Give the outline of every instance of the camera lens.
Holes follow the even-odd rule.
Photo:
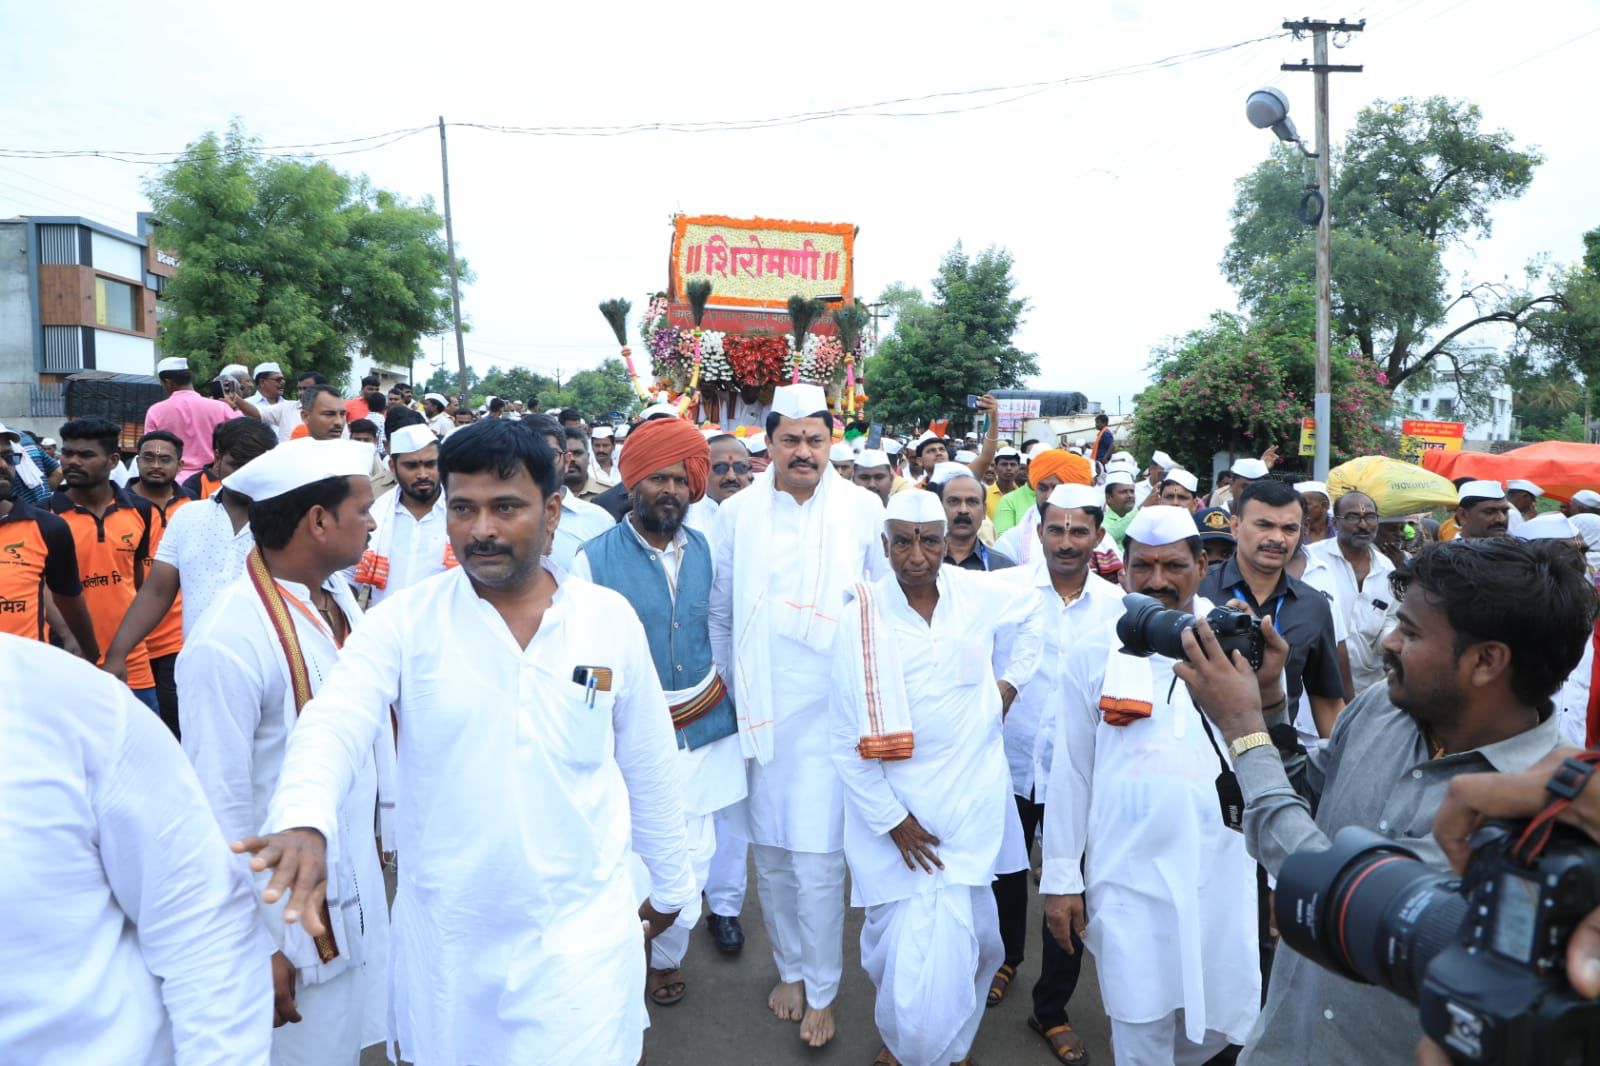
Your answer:
[[[1453,878],[1417,860],[1411,852],[1370,831],[1354,826],[1341,829],[1327,851],[1288,855],[1279,871],[1274,910],[1281,937],[1299,954],[1350,979],[1374,984],[1414,1002],[1429,962],[1456,939],[1468,907]]]
[[[1164,608],[1160,601],[1147,595],[1134,593],[1123,596],[1125,614],[1117,621],[1117,635],[1125,651],[1138,656],[1146,656],[1155,653],[1180,661],[1186,658],[1180,641],[1183,630],[1197,624],[1194,616],[1181,611]]]

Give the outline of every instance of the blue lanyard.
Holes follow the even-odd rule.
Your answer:
[[[1286,594],[1281,592],[1267,602],[1259,612],[1258,617],[1265,617],[1270,616],[1274,622],[1274,628],[1279,628],[1278,613]],[[1233,588],[1233,597],[1247,604],[1250,602],[1250,593],[1246,585],[1242,582]]]

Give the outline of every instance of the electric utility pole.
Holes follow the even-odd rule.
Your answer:
[[[1316,359],[1314,404],[1315,432],[1314,479],[1326,482],[1330,465],[1331,419],[1331,380],[1330,357],[1331,329],[1331,265],[1330,228],[1331,184],[1329,117],[1329,73],[1361,73],[1362,65],[1333,65],[1328,62],[1328,33],[1355,33],[1364,31],[1365,19],[1355,23],[1305,19],[1282,22],[1282,28],[1293,32],[1297,39],[1306,32],[1313,36],[1313,61],[1280,65],[1281,71],[1312,72],[1314,76],[1315,108],[1315,162],[1317,191],[1321,201],[1316,234]]]
[[[440,115],[438,124],[440,133],[444,216],[446,231],[453,314],[453,320],[458,359],[459,381],[459,402],[462,409],[469,405],[469,384],[461,317],[458,271],[453,238],[453,223],[451,209],[445,119]]]

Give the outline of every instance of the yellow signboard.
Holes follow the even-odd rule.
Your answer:
[[[670,281],[674,298],[682,300],[689,281],[711,281],[713,305],[783,309],[792,295],[833,301],[853,299],[853,261],[854,225],[702,216],[676,217]]]
[[[1421,464],[1423,454],[1428,450],[1460,451],[1463,445],[1465,424],[1460,422],[1424,420],[1403,420],[1399,446],[1400,457],[1412,463]]]
[[[1301,423],[1301,428],[1299,446],[1299,455],[1304,456],[1314,456],[1316,448],[1316,424],[1314,418],[1302,418]]]

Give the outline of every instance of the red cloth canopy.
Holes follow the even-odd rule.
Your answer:
[[[1600,445],[1555,441],[1532,444],[1500,454],[1460,451],[1429,450],[1422,455],[1424,468],[1451,480],[1462,477],[1499,480],[1526,479],[1540,486],[1546,495],[1564,501],[1583,488],[1600,491]]]

